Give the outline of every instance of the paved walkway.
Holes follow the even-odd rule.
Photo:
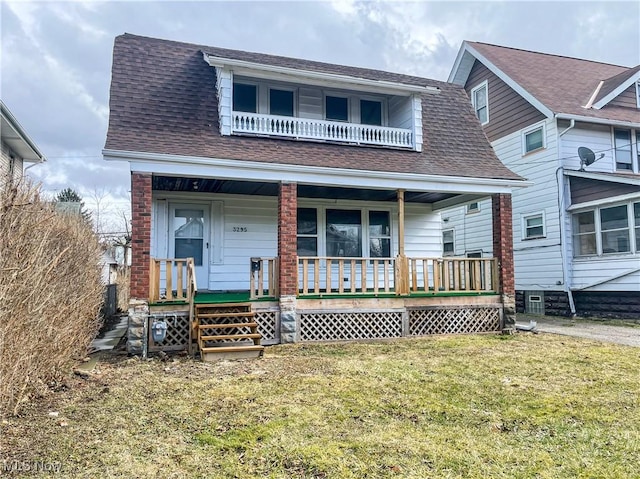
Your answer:
[[[608,325],[605,321],[596,321],[556,317],[518,314],[517,317],[517,325],[528,327],[530,319],[537,322],[536,330],[539,332],[558,334],[614,343],[636,347],[640,347],[640,321],[636,327],[631,325],[627,326]]]

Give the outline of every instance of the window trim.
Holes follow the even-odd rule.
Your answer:
[[[538,152],[547,148],[546,133],[546,122],[542,121],[535,124],[527,128],[522,130],[521,136],[522,146],[522,156],[532,154]],[[527,150],[527,141],[526,143],[527,136],[538,131],[538,130],[542,130],[542,146],[531,150]]]
[[[521,241],[529,241],[538,239],[542,239],[547,237],[546,219],[545,211],[543,210],[527,213],[521,214]],[[541,217],[542,223],[542,235],[528,236],[527,233],[527,220],[536,217]]]
[[[484,80],[484,81],[472,88],[470,92],[471,97],[471,101],[474,109],[474,113],[482,125],[485,125],[489,123],[490,119],[489,99],[488,92],[488,80]],[[479,117],[478,113],[478,109],[476,107],[476,92],[484,88],[485,90],[485,99],[486,117],[486,121],[482,122]]]

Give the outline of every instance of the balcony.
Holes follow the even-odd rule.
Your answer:
[[[239,112],[233,111],[231,129],[233,134],[250,134],[299,139],[335,142],[357,145],[371,145],[411,149],[415,148],[412,130],[354,123],[318,120],[284,116]]]

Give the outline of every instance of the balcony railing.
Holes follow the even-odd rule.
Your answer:
[[[370,125],[309,119],[283,116],[238,112],[232,112],[232,132],[237,133],[248,133],[253,134],[341,142],[356,144],[364,144],[405,148],[414,148],[413,130]]]

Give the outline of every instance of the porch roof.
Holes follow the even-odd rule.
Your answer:
[[[125,34],[115,39],[110,100],[110,120],[105,148],[110,151],[137,152],[173,156],[218,159],[288,165],[439,176],[513,180],[523,179],[508,169],[497,159],[474,114],[464,89],[444,82],[380,71],[342,66],[274,56],[208,47]],[[219,130],[215,70],[203,61],[202,51],[217,56],[369,79],[439,88],[440,94],[422,94],[423,152],[374,147],[354,147],[335,144],[242,136],[222,136]]]

